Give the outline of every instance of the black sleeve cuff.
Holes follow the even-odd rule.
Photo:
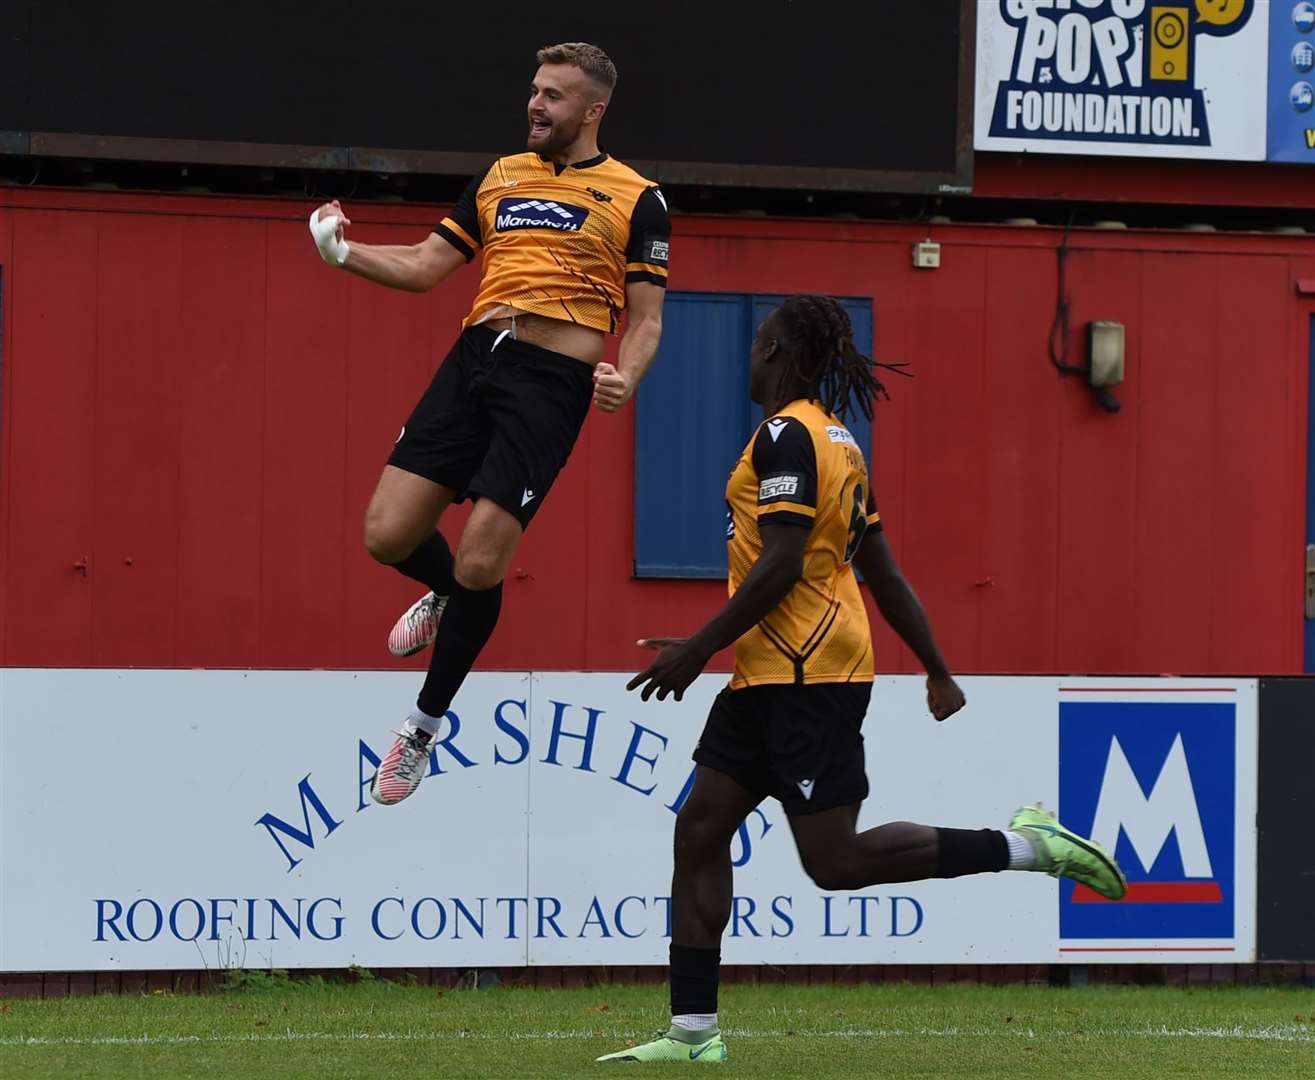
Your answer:
[[[454,231],[443,224],[439,224],[433,231],[463,254],[467,262],[471,261],[475,256],[475,250]]]
[[[646,271],[628,271],[625,276],[625,280],[627,284],[638,282],[651,283],[666,288],[668,283],[666,277],[661,275]]]

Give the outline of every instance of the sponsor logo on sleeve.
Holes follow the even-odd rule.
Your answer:
[[[797,494],[800,487],[801,478],[797,475],[786,474],[763,479],[760,483],[759,496],[759,502]]]

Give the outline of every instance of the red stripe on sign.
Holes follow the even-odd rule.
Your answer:
[[[1216,881],[1186,881],[1181,882],[1140,882],[1130,883],[1125,897],[1119,901],[1112,901],[1080,883],[1075,887],[1071,903],[1223,903],[1222,890]]]
[[[1192,946],[1178,947],[1169,947],[1153,946],[1151,947],[1062,947],[1058,950],[1062,953],[1189,953],[1235,952],[1235,946],[1209,947]]]

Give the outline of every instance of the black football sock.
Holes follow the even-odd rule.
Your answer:
[[[970,830],[937,828],[938,848],[936,878],[951,878],[973,874],[1003,871],[1009,867],[1009,848],[1004,834],[996,830]]]
[[[699,948],[674,944],[670,945],[670,983],[672,1016],[715,1016],[718,1008],[720,953],[719,948]],[[680,1029],[673,1025],[669,1036],[676,1038],[686,1038],[696,1033]]]
[[[425,585],[438,596],[450,596],[454,582],[453,570],[454,564],[453,556],[443,535],[435,529],[406,559],[393,565],[402,574]]]
[[[496,626],[502,600],[502,584],[487,590],[470,590],[453,580],[447,605],[439,625],[428,672],[417,702],[420,709],[434,717],[443,717],[452,700]]]

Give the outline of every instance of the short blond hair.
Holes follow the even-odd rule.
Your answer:
[[[575,66],[606,90],[609,98],[616,85],[618,76],[616,67],[608,55],[600,47],[584,42],[567,42],[543,47],[536,52],[538,64],[557,64]]]

